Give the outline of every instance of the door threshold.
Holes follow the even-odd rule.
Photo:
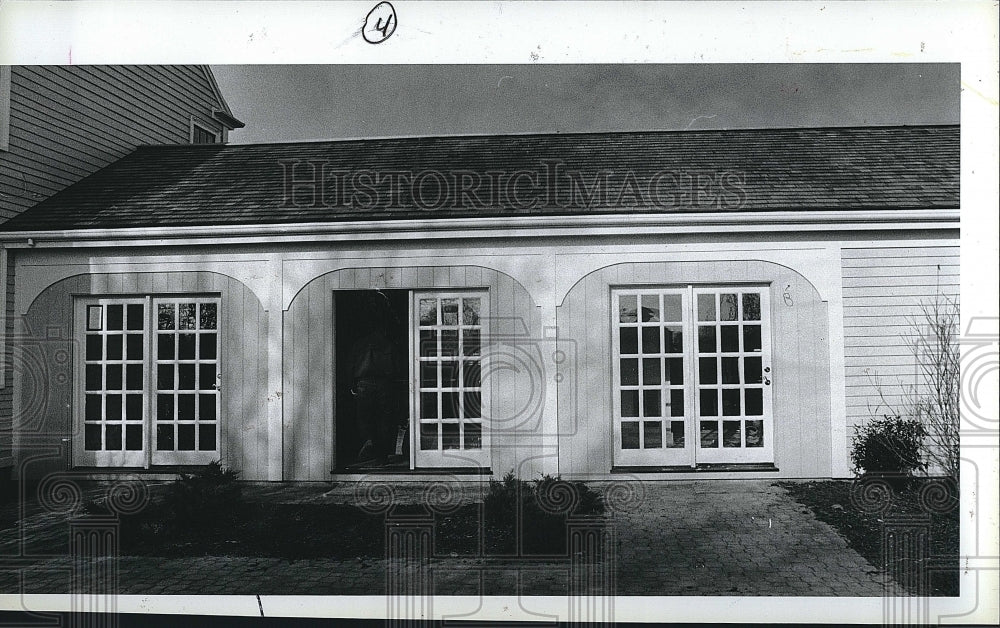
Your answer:
[[[712,472],[776,472],[780,470],[772,463],[703,463],[695,466],[685,465],[641,466],[612,466],[611,473],[689,473]]]

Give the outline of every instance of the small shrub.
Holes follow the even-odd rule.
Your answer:
[[[484,498],[484,522],[488,530],[488,550],[510,553],[516,549],[518,537],[525,551],[530,554],[549,554],[564,551],[566,543],[566,515],[602,514],[605,508],[602,496],[582,482],[568,482],[556,476],[545,475],[531,482],[515,478],[513,472],[509,472],[500,480],[491,480],[489,489]]]
[[[164,525],[181,534],[192,534],[198,536],[210,535],[214,532],[221,532],[229,527],[238,515],[243,504],[242,484],[237,480],[241,472],[224,467],[219,461],[214,461],[192,474],[184,474],[177,480],[168,485],[163,500],[163,507],[165,518]]]
[[[923,470],[926,466],[920,456],[926,431],[922,423],[918,420],[904,419],[899,416],[885,415],[855,428],[856,432],[852,443],[851,458],[856,474],[894,476],[903,478],[911,476],[915,470]]]

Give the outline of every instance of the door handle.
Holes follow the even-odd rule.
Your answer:
[[[767,375],[764,375],[763,380],[764,378],[764,385],[768,386],[772,383],[771,382]],[[769,366],[764,368],[764,373],[770,373],[771,370]]]

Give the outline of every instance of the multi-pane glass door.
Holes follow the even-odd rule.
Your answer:
[[[204,464],[220,457],[219,338],[219,298],[184,297],[168,298],[141,297],[88,299],[77,301],[77,323],[83,347],[79,354],[78,423],[83,433],[74,439],[74,464],[85,466],[145,467],[151,465]]]
[[[156,314],[156,378],[155,443],[152,464],[204,464],[219,457],[219,359],[218,299],[154,299]]]
[[[83,431],[74,437],[74,458],[77,465],[135,467],[144,467],[147,448],[147,410],[145,398],[149,377],[146,359],[148,340],[146,299],[94,299],[77,307],[77,329],[81,330],[82,345],[78,350],[82,373],[82,395],[77,395],[82,420],[77,423]]]
[[[686,290],[621,290],[615,294],[615,316],[614,361],[616,424],[615,435],[616,463],[628,465],[646,464],[667,465],[689,463],[690,404],[685,365],[685,317],[689,296]]]
[[[418,468],[469,466],[489,467],[489,429],[485,419],[488,397],[482,381],[483,344],[488,301],[484,292],[440,293],[418,293],[413,294],[413,349],[416,390],[414,405],[414,466]]]
[[[615,465],[661,466],[773,461],[771,405],[769,314],[765,287],[700,287],[689,286],[676,288],[622,289],[612,293]]]

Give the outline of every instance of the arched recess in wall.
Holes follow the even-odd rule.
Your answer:
[[[40,379],[23,374],[16,386],[15,409],[20,419],[15,426],[15,436],[23,442],[56,444],[79,436],[73,423],[74,386],[79,378],[75,370],[75,353],[81,346],[80,330],[73,328],[76,299],[90,297],[125,298],[197,295],[218,296],[221,307],[218,316],[220,415],[219,447],[224,464],[240,471],[244,479],[267,479],[266,387],[267,383],[267,314],[255,293],[242,282],[228,275],[210,271],[183,271],[158,273],[131,272],[80,274],[58,280],[39,292],[19,320],[12,345],[18,344],[35,353],[34,362],[45,368],[43,389],[31,383]],[[64,467],[65,461],[54,461]]]
[[[336,465],[336,396],[333,385],[336,380],[336,369],[334,292],[360,290],[447,291],[487,289],[489,293],[489,335],[504,342],[537,338],[540,331],[540,317],[537,306],[524,286],[508,274],[486,267],[471,265],[436,265],[413,267],[348,267],[327,272],[306,283],[290,302],[289,308],[283,313],[283,358],[284,478],[298,480],[328,480]],[[517,391],[519,373],[498,371],[490,380],[492,390],[506,389],[505,395],[491,394],[494,404],[512,403],[511,391]],[[498,448],[494,440],[494,466],[500,468],[514,467],[513,457],[519,435],[511,432],[507,446]]]
[[[766,287],[771,313],[771,350],[773,374],[774,456],[782,477],[828,475],[831,463],[831,421],[830,324],[828,304],[807,278],[785,265],[759,260],[696,261],[616,263],[589,273],[576,282],[556,311],[560,337],[577,348],[576,372],[562,371],[562,379],[574,383],[559,389],[560,472],[570,473],[607,473],[614,465],[613,438],[612,289],[619,287],[664,287],[753,285]]]

